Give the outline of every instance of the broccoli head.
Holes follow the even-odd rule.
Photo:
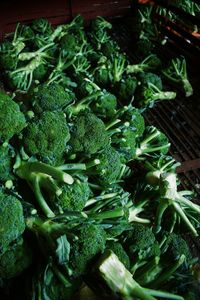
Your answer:
[[[21,236],[25,229],[25,223],[23,214],[23,210],[22,206],[20,202],[15,196],[6,194],[3,190],[0,190],[0,227],[1,228],[0,233],[0,252],[3,253],[6,251],[10,243],[17,239],[17,238]]]
[[[143,73],[139,73],[138,78],[142,86],[148,86],[149,84],[150,83],[157,87],[160,90],[164,89],[163,88],[162,82],[161,78],[157,75],[153,73],[149,72],[141,72]]]
[[[69,211],[82,211],[90,195],[90,189],[87,180],[87,178],[82,176],[78,176],[81,178],[75,178],[73,183],[72,185],[64,184],[61,188],[62,192],[54,201],[54,202],[60,211],[62,212],[66,210]]]
[[[169,259],[175,260],[179,259],[182,255],[184,255],[187,263],[190,265],[192,261],[192,255],[187,243],[180,235],[174,233],[170,233],[167,238],[165,247],[167,248],[166,254]]]
[[[61,112],[44,112],[41,116],[33,119],[29,124],[24,132],[24,143],[23,141],[25,151],[30,155],[36,156],[36,157],[44,162],[54,165],[58,164],[58,162],[62,161],[62,158],[66,149],[66,144],[70,137],[64,114]]]
[[[98,165],[97,163],[94,169],[93,168],[88,170],[88,173],[95,176],[95,180],[99,181],[102,185],[106,186],[116,182],[119,179],[122,168],[121,157],[119,153],[112,147],[110,146],[106,146],[98,155],[94,155],[99,161]]]
[[[106,245],[106,248],[112,250],[119,259],[124,265],[128,270],[130,267],[130,261],[129,257],[123,247],[119,242],[112,241],[108,241]]]
[[[26,125],[26,121],[24,116],[20,109],[19,105],[14,101],[7,95],[4,93],[0,91],[0,140],[4,142],[10,140],[15,134],[19,134]]]
[[[91,224],[89,225],[82,225],[79,230],[77,230],[76,236],[77,236],[76,240],[71,244],[70,260],[70,264],[73,271],[73,275],[76,277],[81,275],[85,273],[87,270],[90,264],[97,254],[101,253],[105,249],[106,239],[106,234],[105,232],[100,226]]]
[[[116,112],[117,102],[117,101],[116,97],[112,94],[108,92],[104,92],[98,99],[97,101],[92,102],[91,108],[93,112],[99,116],[101,118],[108,119],[113,118]]]
[[[9,279],[17,276],[21,273],[30,265],[32,258],[31,252],[27,244],[23,239],[24,238],[21,238],[15,242],[14,245],[10,246],[6,252],[2,255],[0,257],[0,278]]]
[[[62,86],[54,82],[49,85],[45,83],[38,86],[34,91],[33,97],[32,101],[34,109],[37,113],[40,113],[44,111],[54,111],[61,110],[70,103],[71,99],[71,97],[69,93],[65,91],[63,87]]]
[[[115,92],[118,97],[122,102],[126,104],[126,103],[130,103],[134,95],[137,85],[137,81],[136,77],[130,76],[126,78],[121,80],[121,81],[115,84]]]
[[[102,120],[92,113],[87,111],[83,111],[78,114],[76,119],[75,119],[73,128],[71,132],[71,138],[69,142],[70,145],[72,149],[72,152],[82,152],[86,154],[86,155],[90,155],[95,153],[109,144],[109,137],[106,131],[106,128]]]

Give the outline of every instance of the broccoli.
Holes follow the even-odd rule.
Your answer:
[[[86,173],[92,177],[93,175],[96,181],[100,183],[101,185],[106,186],[116,182],[116,181],[120,179],[120,173],[121,175],[123,164],[122,166],[120,154],[112,147],[109,144],[107,147],[103,147],[105,148],[93,157],[95,157],[94,161],[98,160],[94,167],[90,167],[90,162],[87,169]],[[87,168],[87,164],[86,162],[86,166]]]
[[[16,68],[17,64],[17,55],[16,51],[11,42],[7,41],[5,41],[0,44],[0,68],[2,69],[9,70],[13,70]]]
[[[71,147],[71,151],[74,153],[79,152],[86,154],[87,156],[95,153],[99,150],[104,148],[105,146],[109,144],[109,137],[106,131],[106,128],[102,120],[92,113],[90,112],[84,111],[79,113],[74,121],[72,130],[71,131],[71,137],[69,143]]]
[[[162,81],[160,77],[156,74],[149,72],[143,72],[138,74],[138,79],[141,85],[144,86],[149,86],[150,83],[157,87],[160,90],[164,89],[163,88]]]
[[[138,147],[136,148],[135,155],[135,159],[143,159],[146,155],[148,156],[157,152],[161,154],[165,154],[168,152],[170,145],[170,144],[167,137],[161,132],[156,128],[153,126],[147,126],[145,129],[144,137],[140,140]]]
[[[20,240],[15,241],[15,243],[8,248],[1,256],[0,254],[0,278],[9,279],[17,276],[21,273],[30,265],[32,260],[32,256],[30,248],[29,248],[27,243],[23,240],[23,238],[18,239]]]
[[[156,240],[155,236],[151,228],[145,226],[141,224],[134,224],[131,230],[126,233],[123,238],[124,242],[124,247],[130,257],[133,257],[133,261],[131,261],[132,265],[131,268],[131,272],[134,274],[137,269],[146,263],[149,259],[150,258],[155,257],[160,255],[160,251],[159,244]]]
[[[51,208],[50,208],[48,203],[45,199],[42,192],[44,190],[52,196],[53,193],[59,196],[62,192],[59,187],[59,183],[63,183],[72,184],[74,180],[71,175],[67,174],[57,167],[55,167],[39,162],[25,162],[21,161],[15,165],[15,169],[16,175],[23,179],[27,181],[32,189],[35,195],[36,201],[47,217],[54,217],[55,215]]]
[[[110,86],[109,85],[111,80],[110,75],[110,73],[108,69],[106,64],[104,63],[105,64],[101,64],[96,67],[93,72],[94,73],[94,77],[95,83],[97,83],[99,86],[104,87]]]
[[[101,90],[100,87],[93,82],[89,79],[87,78],[86,77],[82,83],[82,86],[80,90],[82,94],[82,88],[85,89],[83,94],[87,94],[84,98],[76,102],[72,105],[66,110],[70,116],[78,114],[81,110],[85,110],[89,108],[95,113],[98,117],[108,119],[115,115],[116,111],[117,104],[117,100],[115,96],[105,90]]]
[[[194,259],[192,256],[191,252],[187,243],[181,236],[175,233],[169,233],[171,234],[167,234],[165,244],[164,242],[165,254],[169,260],[175,260],[179,259],[183,254],[185,258],[185,262],[186,262],[188,266],[192,264]]]
[[[189,191],[182,191],[178,192],[177,187],[177,178],[175,173],[165,173],[160,176],[160,180],[158,182],[160,196],[158,201],[158,205],[156,213],[155,223],[157,232],[161,230],[163,216],[167,209],[171,210],[172,215],[173,219],[170,223],[169,233],[173,231],[176,223],[182,221],[189,230],[193,236],[198,236],[198,233],[193,222],[198,222],[198,217],[200,213],[200,206],[191,202],[186,196],[191,196],[192,193]]]
[[[125,104],[130,103],[132,100],[134,96],[134,95],[138,82],[136,78],[137,77],[131,76],[126,77],[128,78],[123,79],[114,86],[114,91],[117,96],[122,103]]]
[[[130,261],[129,257],[123,247],[119,242],[113,241],[111,240],[106,243],[106,249],[112,250],[115,254],[124,265],[128,270],[130,267]]]
[[[91,224],[92,225],[85,225],[80,227],[77,231],[78,232],[75,231],[77,238],[71,245],[70,258],[70,267],[72,268],[73,272],[73,276],[76,277],[82,275],[86,273],[90,267],[90,265],[97,254],[101,253],[104,251],[106,244],[106,234],[105,232],[100,226]]]
[[[51,34],[53,30],[50,24],[47,19],[41,18],[39,19],[35,19],[32,23],[32,29],[37,32],[40,33],[49,35]]]
[[[112,94],[108,92],[105,91],[101,93],[101,94],[97,99],[97,101],[92,101],[91,104],[91,110],[99,117],[103,119],[112,119],[114,116],[116,112],[117,104],[117,98]]]
[[[136,100],[135,98],[136,103],[138,103],[140,107],[148,107],[146,106],[152,107],[156,101],[169,100],[175,99],[176,95],[176,92],[168,91],[161,91],[157,86],[150,82],[149,81],[148,86],[143,85],[139,88],[137,93],[136,94]]]
[[[19,134],[23,129],[26,125],[26,121],[24,116],[20,109],[19,105],[7,95],[3,92],[0,91],[0,138],[1,142],[7,141],[11,139],[15,134]]]
[[[115,41],[110,40],[107,42],[102,44],[101,47],[101,51],[105,57],[110,58],[108,59],[112,58],[113,54],[116,55],[119,51],[120,50],[119,47]]]
[[[68,59],[73,59],[74,55],[76,55],[77,52],[79,48],[78,42],[76,38],[73,34],[67,33],[69,34],[64,35],[60,41],[60,45],[61,49],[64,53],[66,53]]]
[[[105,20],[103,17],[99,16],[97,17],[93,20],[91,22],[91,27],[92,31],[96,31],[101,30],[111,29],[112,28],[112,24]]]
[[[161,67],[161,62],[157,55],[153,54],[152,54],[147,57],[140,63],[138,64],[128,65],[126,69],[127,74],[132,74],[136,73],[149,71],[151,70],[155,70]]]
[[[42,64],[38,66],[33,72],[33,76],[34,80],[41,82],[43,82],[45,79],[47,75],[48,71],[48,69],[46,65]]]
[[[2,144],[4,145],[0,145],[0,182],[4,182],[13,178],[12,169],[13,157],[14,159],[15,154],[14,149],[8,145],[6,144]]]
[[[172,82],[176,84],[177,85],[181,85],[183,88],[185,92],[186,97],[188,97],[192,95],[193,93],[193,89],[189,81],[187,74],[187,70],[186,61],[184,57],[183,56],[179,58],[172,59],[167,68],[162,71],[163,75]]]
[[[120,298],[125,300],[130,299],[153,300],[164,298],[176,300],[182,300],[184,299],[180,296],[157,290],[148,289],[141,286],[135,280],[130,272],[126,269],[124,265],[120,260],[115,253],[110,250],[106,250],[97,262],[89,273],[87,282],[91,288],[95,291],[106,295],[112,293],[114,296],[119,295]]]
[[[143,212],[145,208],[147,201],[142,200],[136,203],[130,198],[130,194],[122,189],[118,187],[119,188],[113,190],[113,186],[107,190],[104,190],[100,195],[88,200],[85,206],[84,211],[89,218],[107,227],[108,225],[109,233],[114,232],[118,235],[120,232],[125,230],[129,228],[129,223],[135,222],[144,224],[148,224],[150,221],[147,219],[138,217],[139,213]]]
[[[55,165],[60,163],[66,150],[66,145],[70,138],[69,130],[66,122],[64,114],[61,112],[47,112],[42,113],[39,117],[35,117],[28,125],[23,133],[23,142],[24,148],[27,153],[32,156],[36,156],[37,157],[44,162],[49,163]]]
[[[8,249],[10,243],[11,243],[15,240],[21,236],[25,229],[25,223],[22,206],[20,202],[16,196],[7,194],[6,193],[5,191],[1,189],[0,192],[0,229],[1,227],[0,234],[0,252],[3,253]]]
[[[61,110],[67,106],[71,101],[71,95],[67,92],[66,92],[62,86],[54,82],[50,84],[43,83],[45,84],[41,84],[34,89],[34,92],[32,100],[32,104],[34,109],[37,113],[41,113],[44,111],[56,111]]]
[[[140,38],[135,44],[135,46],[134,51],[136,56],[140,59],[144,59],[148,56],[151,55],[152,52],[155,46],[153,42],[148,39],[144,37],[142,38]]]
[[[23,91],[28,91],[31,86],[33,83],[34,76],[33,75],[35,70],[36,70],[42,65],[48,65],[48,59],[50,59],[50,57],[48,53],[49,48],[53,47],[53,43],[49,43],[44,46],[36,51],[32,52],[26,52],[20,53],[18,57],[19,61],[25,62],[27,63],[24,63],[13,71],[7,71],[6,76],[7,74],[7,79],[9,86],[13,89],[17,89]]]
[[[59,212],[62,213],[66,211],[82,211],[86,203],[89,198],[91,192],[87,181],[87,178],[79,175],[79,177],[75,178],[74,177],[74,181],[72,185],[63,184],[60,188],[61,190],[61,194],[57,196],[56,197],[55,199],[51,199],[51,202],[57,207]],[[52,195],[49,196],[52,197]]]
[[[149,158],[144,162],[144,166],[145,168],[148,172],[145,177],[147,183],[154,186],[159,184],[160,177],[162,174],[172,172],[170,173],[175,173],[176,169],[176,167],[180,165],[180,163],[175,161],[172,157],[162,154],[160,155],[155,156],[151,158]]]

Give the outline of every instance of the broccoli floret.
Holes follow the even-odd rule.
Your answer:
[[[0,139],[2,142],[10,140],[15,134],[19,134],[26,125],[26,121],[24,116],[20,109],[19,105],[15,102],[7,95],[4,93],[0,91]]]
[[[98,254],[102,253],[105,248],[106,240],[106,234],[105,232],[100,226],[96,225],[87,225],[79,227],[81,228],[76,232],[77,239],[71,244],[70,261],[70,267],[72,268],[73,272],[73,276],[76,277],[82,275],[86,273],[92,261],[95,257]]]
[[[25,151],[29,154],[37,157],[44,162],[46,162],[55,165],[62,161],[63,156],[66,149],[66,144],[70,137],[69,130],[67,126],[65,117],[62,112],[44,112],[41,116],[33,119],[29,124],[25,130],[23,136],[23,143]]]
[[[180,235],[174,233],[170,233],[167,237],[166,244],[165,243],[166,254],[169,260],[176,260],[180,258],[183,254],[185,257],[185,261],[189,266],[192,262],[193,258],[191,252],[187,243]]]
[[[65,210],[70,211],[82,211],[86,203],[89,198],[91,192],[87,181],[87,178],[82,176],[78,176],[81,178],[75,178],[73,183],[72,185],[68,185],[66,184],[61,186],[61,189],[62,193],[52,201],[57,207],[58,209],[61,213],[65,211]]]
[[[95,153],[99,150],[104,148],[105,146],[109,144],[109,137],[106,131],[106,128],[102,120],[92,113],[87,111],[83,111],[78,114],[74,122],[72,131],[71,132],[71,137],[69,143],[72,149],[72,152],[81,152],[87,154],[85,155],[90,155]]]
[[[144,38],[142,38],[136,42],[135,47],[135,53],[138,58],[143,59],[151,54],[155,46],[154,43],[149,40],[150,39]]]
[[[23,239],[24,238],[21,238],[15,242],[14,245],[9,246],[8,250],[2,255],[0,255],[0,278],[9,279],[17,276],[25,270],[30,264],[31,263],[32,257],[30,249],[27,244]]]
[[[103,17],[99,16],[97,17],[91,21],[91,29],[95,31],[102,30],[110,29],[112,28],[112,24],[105,20]]]
[[[121,80],[120,82],[116,84],[114,89],[115,93],[119,99],[120,100],[121,100],[124,105],[124,103],[126,104],[130,103],[133,98],[137,85],[137,81],[136,77],[132,77],[130,76],[126,78]]]
[[[116,120],[113,120],[113,127],[111,121],[111,125],[108,125],[109,129],[108,130],[111,136],[111,143],[122,155],[126,162],[133,159],[135,155],[136,147],[136,143],[139,137],[143,134],[145,126],[144,119],[142,115],[140,114],[139,110],[135,108],[132,105],[126,106],[122,109],[118,110],[116,116]]]
[[[44,81],[47,74],[48,69],[46,65],[42,64],[40,65],[34,70],[33,75],[34,79],[39,81],[40,82]]]
[[[61,48],[63,52],[67,54],[66,55],[68,59],[73,59],[75,55],[79,48],[78,42],[76,38],[73,34],[67,33],[69,34],[64,35],[61,40],[60,43]]]
[[[113,118],[116,112],[117,102],[117,101],[116,97],[112,94],[108,92],[102,92],[102,95],[99,96],[97,100],[98,101],[93,101],[91,104],[91,108],[94,113],[99,117],[105,119],[109,119]]]
[[[134,258],[132,262],[131,271],[133,273],[141,266],[151,257],[159,256],[160,254],[160,250],[159,245],[151,228],[145,226],[141,224],[135,224],[132,226],[132,230],[128,231],[126,235],[124,235],[124,247],[127,252],[129,256]]]
[[[0,146],[0,182],[3,181],[3,182],[13,178],[12,171],[12,166],[13,158],[15,154],[13,149],[7,145],[3,145],[5,144],[1,145]]]
[[[104,88],[108,86],[109,86],[110,82],[110,73],[106,65],[105,64],[101,64],[101,65],[95,68],[94,73],[94,77],[95,83],[96,83],[103,88],[104,86]]]
[[[128,270],[130,267],[130,261],[129,257],[123,247],[119,242],[112,241],[108,241],[106,244],[106,248],[111,250],[116,254],[118,258],[124,265]]]
[[[101,47],[101,51],[105,57],[106,56],[107,58],[111,58],[113,55],[114,54],[118,53],[119,49],[119,47],[116,42],[115,42],[111,40],[110,40],[107,42],[102,44]]]
[[[157,75],[153,73],[149,72],[142,72],[144,73],[139,73],[138,76],[138,80],[139,80],[141,85],[144,86],[148,86],[149,84],[150,83],[157,87],[160,90],[164,89],[163,88],[162,81],[160,77],[160,76]]]
[[[97,180],[101,185],[106,186],[116,182],[118,179],[119,181],[120,174],[122,170],[122,166],[120,154],[112,147],[111,146],[107,146],[99,153],[95,155],[95,159],[97,159],[98,163],[93,168],[89,168],[87,172],[89,173],[87,174],[95,176],[95,181]]]
[[[1,227],[0,234],[0,252],[3,253],[6,251],[10,243],[17,239],[17,238],[21,236],[25,229],[25,223],[23,214],[23,210],[22,206],[20,202],[15,196],[6,194],[3,190],[0,190],[0,229]]]
[[[33,97],[32,101],[34,109],[37,113],[40,113],[44,111],[54,111],[61,110],[68,105],[71,101],[71,95],[67,92],[66,92],[62,86],[54,82],[50,84],[49,85],[45,83],[38,86],[34,91]]]

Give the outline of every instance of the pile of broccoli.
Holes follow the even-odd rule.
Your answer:
[[[96,17],[86,29],[82,16],[78,15],[68,24],[59,25],[55,28],[45,19],[34,20],[30,25],[17,24],[15,32],[7,36],[0,46],[0,139],[0,293],[16,298],[38,300],[76,299],[85,285],[98,295],[124,299],[156,300],[161,298],[178,300],[195,298],[196,286],[193,269],[199,260],[192,256],[184,236],[186,232],[198,237],[200,222],[200,206],[192,202],[192,192],[180,190],[176,171],[177,163],[169,154],[170,143],[168,137],[157,128],[146,124],[142,112],[159,101],[174,99],[177,92],[164,90],[165,78],[183,87],[188,97],[192,94],[192,88],[187,77],[185,58],[175,59],[160,73],[162,63],[159,57],[150,51],[133,63],[120,48],[111,36],[112,24],[101,17]],[[139,12],[141,34],[138,38],[138,50],[147,39],[153,40],[156,36],[156,29],[150,18],[151,10],[145,8]]]

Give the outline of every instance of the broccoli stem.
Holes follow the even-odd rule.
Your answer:
[[[32,187],[38,203],[40,207],[46,216],[49,218],[55,217],[55,215],[54,213],[47,204],[41,192],[40,186],[39,181],[40,183],[40,179],[36,174],[33,179],[33,175],[31,181],[33,186]]]
[[[172,201],[171,203],[178,214],[184,222],[185,224],[191,232],[193,235],[197,237],[198,236],[198,232],[197,231],[190,221],[186,215],[184,211],[181,207],[176,201]]]
[[[180,266],[184,263],[185,259],[185,255],[181,255],[179,259],[176,261],[159,275],[159,277],[152,282],[151,281],[151,285],[153,288],[157,288],[164,283],[169,280],[169,279]]]
[[[161,229],[161,224],[163,215],[166,210],[169,206],[170,205],[168,199],[162,199],[164,198],[160,199],[159,205],[158,205],[156,213],[155,221],[156,227],[156,232],[158,233]]]
[[[176,96],[176,92],[165,92],[159,91],[161,92],[155,93],[150,97],[150,98],[145,101],[146,102],[148,103],[149,101],[164,100],[170,100],[175,98]]]
[[[73,184],[73,180],[72,176],[64,172],[58,168],[48,165],[44,163],[38,162],[22,162],[20,166],[16,169],[16,173],[19,177],[23,179],[28,180],[32,178],[32,173],[44,173],[50,176],[59,181],[64,182],[68,184]]]
[[[65,164],[57,167],[57,169],[64,171],[77,170],[86,170],[86,165],[82,163],[76,163],[72,164],[74,163],[68,163],[70,164]]]
[[[183,300],[185,299],[181,296],[177,295],[162,291],[150,289],[145,288],[146,291],[150,293],[149,294],[155,297],[163,298],[175,300]]]
[[[193,95],[193,88],[188,79],[187,78],[183,78],[185,79],[182,79],[183,87],[185,91],[186,95],[186,97],[191,97],[189,96]]]

